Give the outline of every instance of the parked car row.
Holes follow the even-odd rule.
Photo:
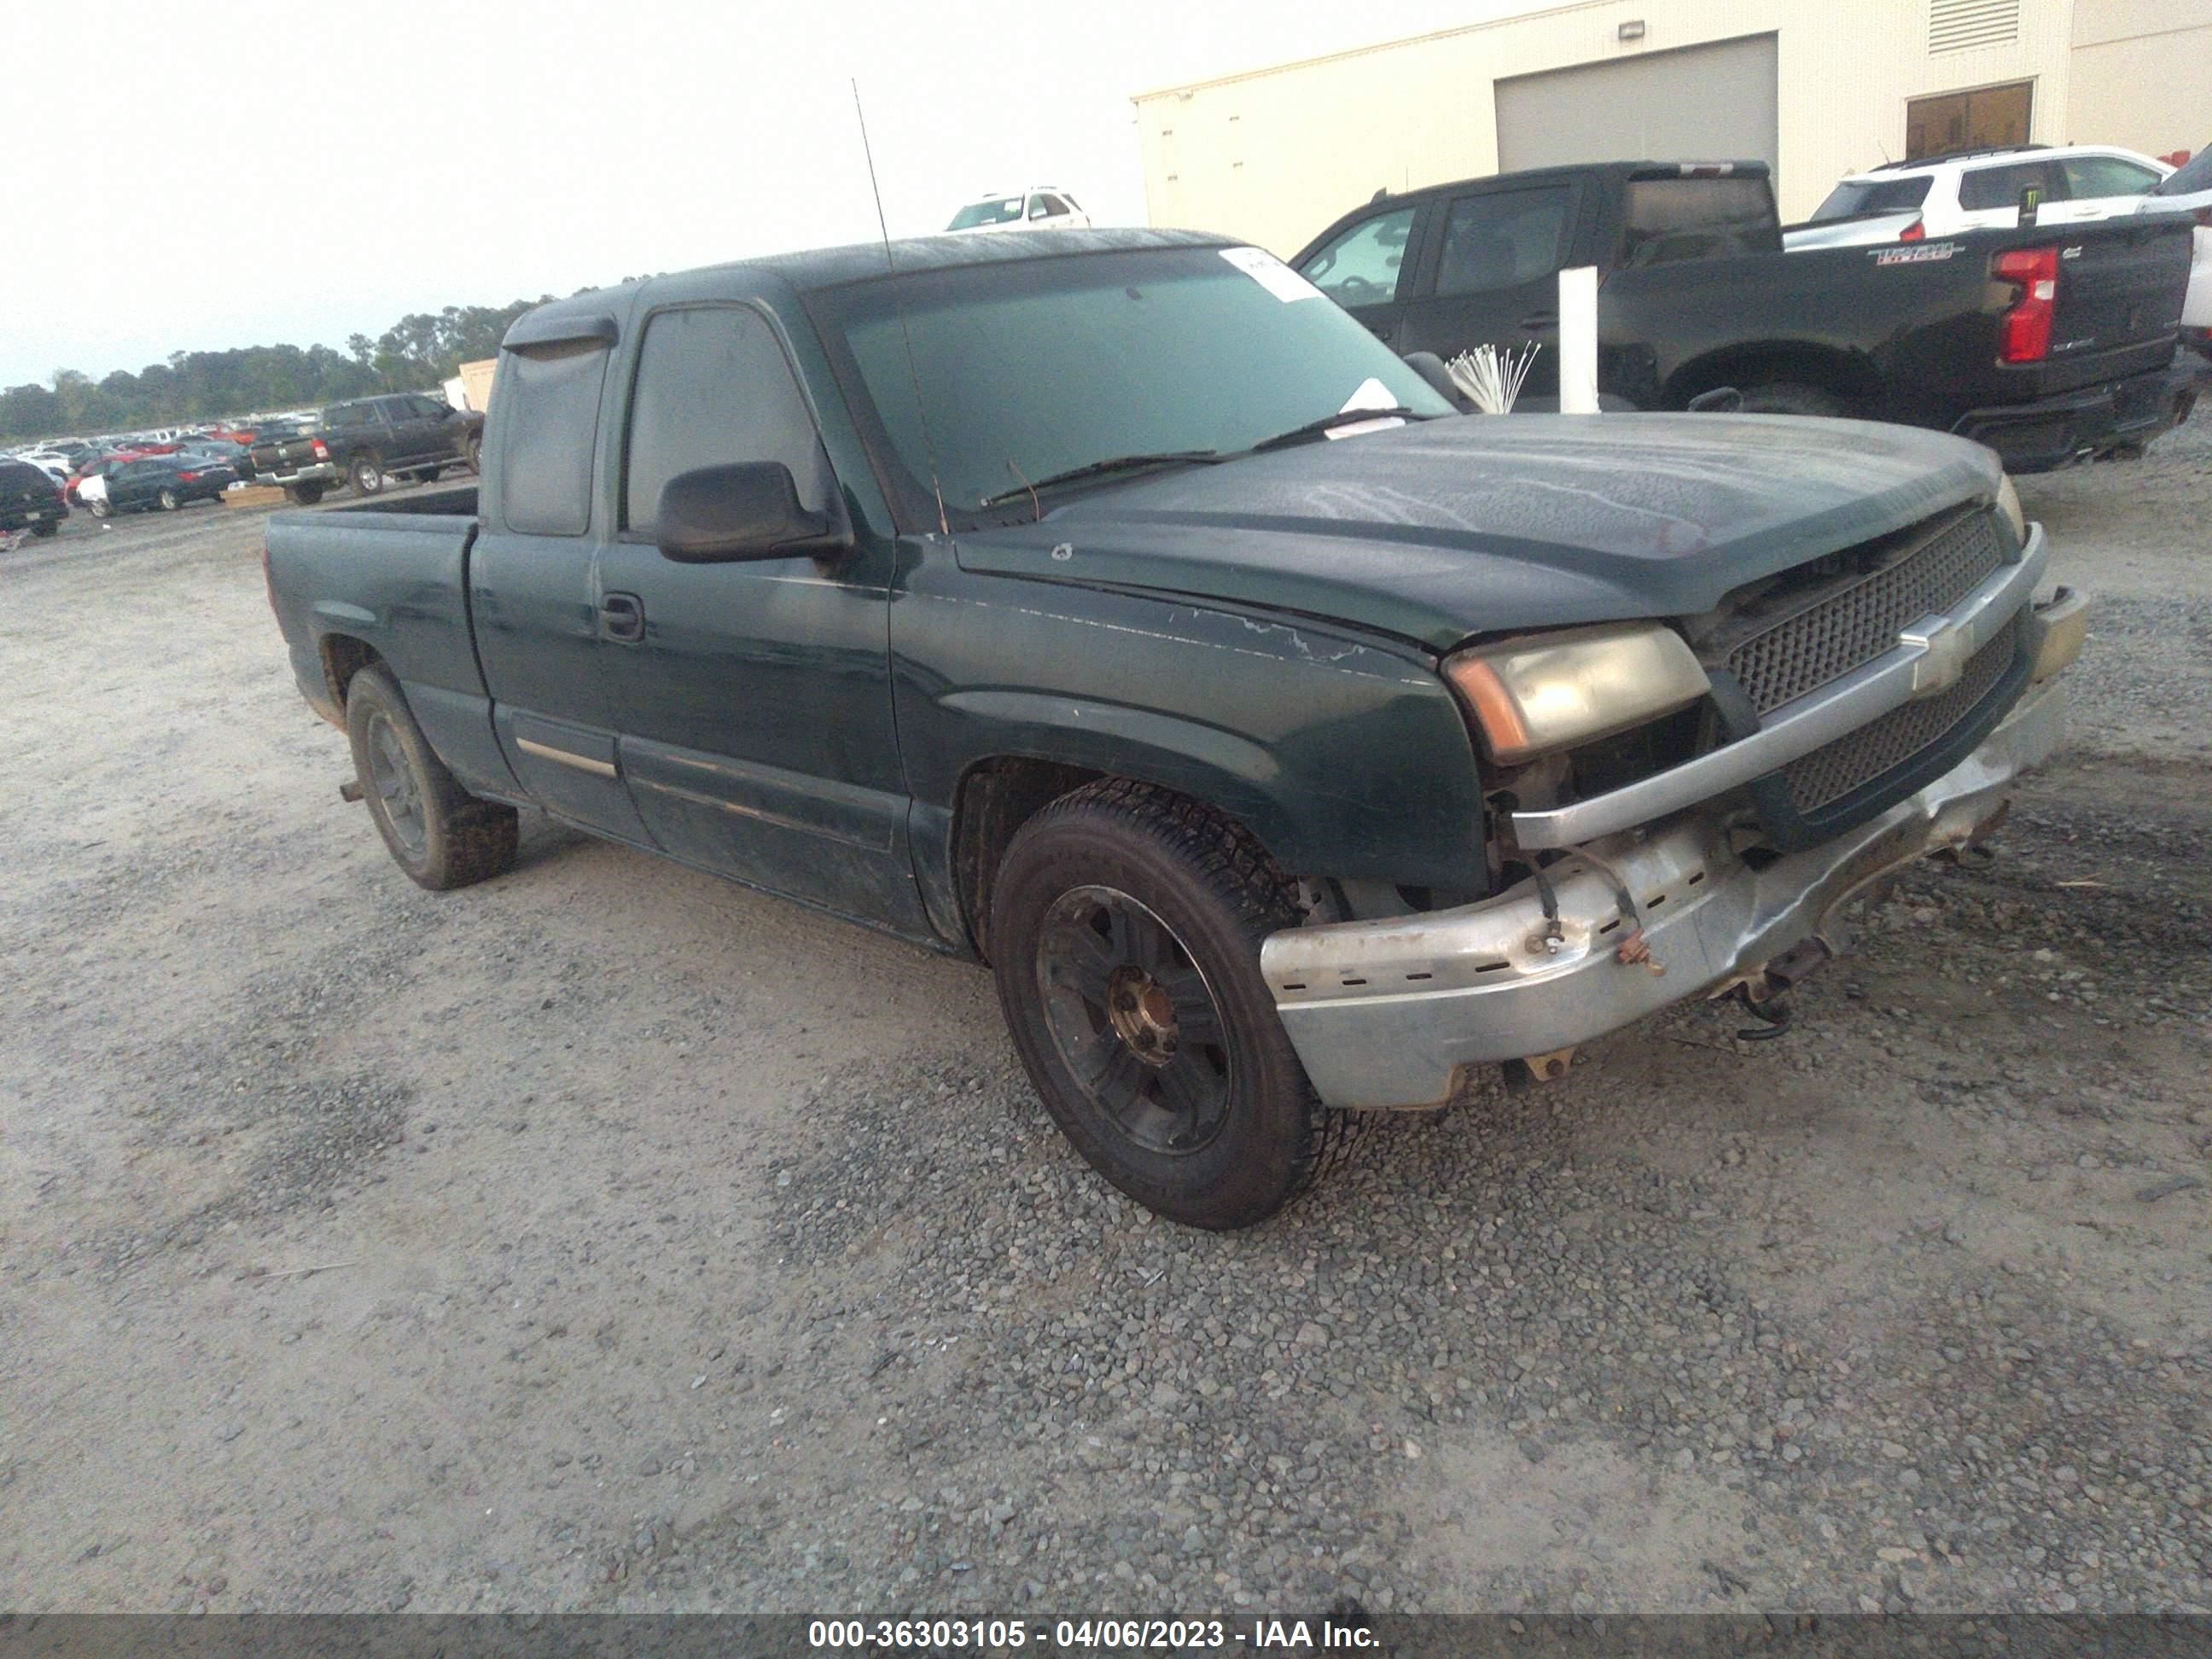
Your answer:
[[[0,491],[0,531],[28,530],[50,536],[75,506],[98,516],[146,509],[172,510],[201,500],[215,501],[235,482],[264,480],[281,485],[294,501],[309,505],[343,484],[364,495],[377,494],[393,476],[434,479],[446,466],[476,466],[483,418],[426,394],[405,393],[347,400],[307,417],[289,416],[94,440],[54,439],[0,459],[11,482]]]

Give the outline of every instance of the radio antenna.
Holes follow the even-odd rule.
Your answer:
[[[892,295],[916,403],[916,409],[932,489],[939,513],[941,533],[950,538],[949,520],[937,471],[937,462],[902,295],[894,280]],[[896,278],[896,266],[856,78],[851,81],[856,113],[885,255],[887,272]]]

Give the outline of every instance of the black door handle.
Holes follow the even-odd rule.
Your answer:
[[[1516,326],[1524,331],[1532,331],[1556,326],[1559,321],[1556,312],[1536,312],[1519,319]]]
[[[607,592],[601,597],[599,610],[602,633],[610,639],[627,642],[641,641],[645,636],[645,619],[641,602],[636,595],[624,592]]]

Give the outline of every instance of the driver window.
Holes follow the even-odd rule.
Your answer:
[[[1382,303],[1395,298],[1416,210],[1409,206],[1364,221],[1351,228],[1310,258],[1300,268],[1301,274],[1340,305],[1349,307]]]
[[[832,480],[809,408],[770,325],[750,307],[710,307],[662,312],[651,318],[641,349],[626,451],[624,527],[634,533],[651,530],[665,483],[682,472],[716,465],[780,460],[790,469],[801,505],[818,512],[829,501]]]

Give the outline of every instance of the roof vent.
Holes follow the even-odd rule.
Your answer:
[[[2019,38],[2021,0],[1929,0],[1929,52],[1935,54],[2012,42]]]

